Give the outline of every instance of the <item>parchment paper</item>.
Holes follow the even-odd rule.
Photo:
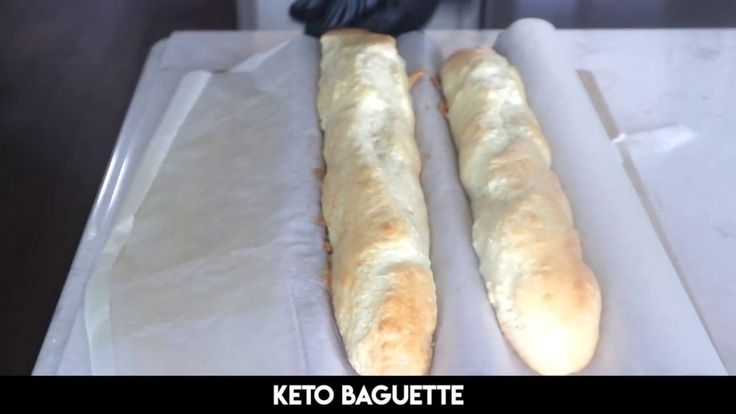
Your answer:
[[[195,73],[184,80],[152,144],[131,192],[129,207],[124,208],[88,287],[87,314],[94,373],[108,374],[349,374],[330,310],[328,296],[322,280],[326,259],[323,228],[319,223],[321,140],[314,101],[319,53],[316,40],[301,37],[263,55],[256,56],[233,73],[213,74]],[[192,95],[198,95],[195,105],[186,105]]]
[[[724,369],[622,166],[620,157],[608,140],[602,125],[575,74],[555,40],[555,32],[549,24],[538,20],[523,20],[501,33],[495,47],[518,68],[527,88],[528,98],[551,145],[554,167],[571,202],[577,227],[580,232],[586,261],[596,273],[602,289],[604,306],[599,347],[593,360],[582,374],[672,374],[695,373],[723,374]],[[483,373],[524,375],[532,372],[518,358],[502,336],[488,301],[472,248],[471,219],[467,201],[458,178],[456,155],[446,123],[438,108],[440,96],[430,79],[424,77],[413,86],[413,93],[418,129],[417,137],[423,156],[422,181],[429,209],[432,238],[431,258],[438,291],[440,313],[433,374],[462,374]],[[422,34],[409,34],[400,39],[399,46],[410,73],[420,69],[436,75],[442,65],[436,46]]]
[[[532,19],[517,22],[499,36],[496,46],[518,69],[524,81],[529,101],[551,146],[553,166],[569,199],[576,225],[581,237],[585,260],[596,273],[603,295],[603,312],[599,347],[593,360],[583,373],[619,374],[725,374],[725,370],[645,211],[622,165],[621,157],[610,142],[567,57],[557,41],[553,26],[540,20]]]
[[[194,75],[195,80],[184,81],[172,105],[169,127],[163,126],[152,142],[173,142],[168,152],[162,145],[149,156],[160,163],[140,170],[129,206],[117,219],[115,229],[88,285],[86,315],[94,373],[275,374],[349,374],[322,277],[325,261],[323,229],[315,223],[319,213],[319,180],[313,172],[322,166],[320,139],[314,102],[319,54],[315,40],[300,38],[238,66],[238,73]],[[548,25],[534,20],[517,23],[501,36],[498,47],[520,69],[532,105],[551,144],[555,168],[570,199],[586,259],[599,277],[605,301],[600,348],[586,373],[630,374],[725,373],[721,364],[602,127]],[[521,363],[500,334],[482,284],[470,240],[470,213],[458,179],[454,148],[437,105],[440,98],[427,77],[413,86],[419,143],[424,160],[422,182],[428,203],[432,236],[431,259],[437,285],[440,311],[433,374],[527,374],[531,371]],[[427,37],[416,33],[403,36],[398,44],[410,71],[422,66],[435,73],[440,59]],[[182,102],[201,86],[196,102],[188,108]]]

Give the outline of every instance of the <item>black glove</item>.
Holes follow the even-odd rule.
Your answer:
[[[332,29],[350,27],[361,28],[374,32],[389,34],[396,36],[402,33],[422,28],[430,19],[437,7],[439,0],[298,0],[293,2],[290,8],[290,14],[293,19],[305,23],[305,33],[317,37]]]

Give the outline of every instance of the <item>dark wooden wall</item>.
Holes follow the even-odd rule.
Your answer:
[[[546,19],[559,28],[683,28],[706,27],[736,27],[736,1],[732,0],[483,0],[480,22],[483,28],[504,28],[517,19],[525,17],[536,17]]]

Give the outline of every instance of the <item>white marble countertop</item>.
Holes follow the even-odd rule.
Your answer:
[[[641,170],[638,185],[664,243],[699,311],[728,371],[736,374],[736,315],[736,274],[736,178],[736,109],[731,103],[736,93],[736,29],[620,30],[558,30],[560,39],[567,48],[574,66],[592,72],[619,132],[630,134],[678,124],[692,131],[694,138],[676,152],[656,153],[654,166]],[[150,136],[183,74],[192,69],[225,70],[256,52],[263,51],[295,36],[296,32],[266,31],[262,32],[183,32],[174,34],[154,47],[139,84],[119,139],[121,143]],[[89,374],[82,306],[83,290],[90,258],[78,252],[34,371],[38,374]],[[438,31],[430,33],[446,52],[467,44],[491,44],[498,31]],[[658,176],[662,171],[667,171],[667,177]]]

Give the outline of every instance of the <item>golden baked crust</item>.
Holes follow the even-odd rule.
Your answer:
[[[429,249],[428,221],[425,203],[419,180],[420,159],[414,136],[414,117],[410,99],[408,78],[392,37],[355,29],[331,31],[321,38],[322,56],[318,100],[319,115],[324,135],[324,153],[326,168],[323,185],[322,206],[332,248],[331,263],[331,290],[335,315],[349,360],[358,373],[371,375],[398,374],[424,374],[428,372],[432,354],[432,343],[437,317],[436,294],[428,257]]]
[[[459,51],[446,60],[441,72],[443,89],[448,105],[448,117],[459,154],[460,176],[470,200],[474,219],[473,241],[490,299],[503,332],[524,361],[538,372],[545,374],[568,374],[582,369],[593,356],[598,339],[601,302],[599,287],[592,272],[583,262],[579,238],[574,228],[569,204],[556,176],[551,169],[549,147],[526,100],[523,84],[517,72],[504,58],[487,47]]]

